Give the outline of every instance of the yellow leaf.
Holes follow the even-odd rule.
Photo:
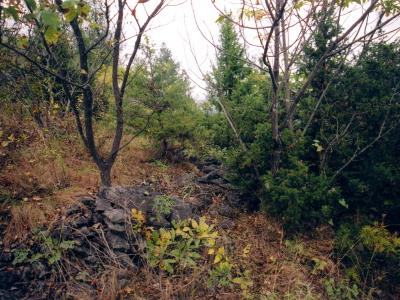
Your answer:
[[[222,256],[223,254],[224,256],[225,252],[224,247],[219,247],[217,253]]]
[[[208,250],[208,255],[213,255],[215,252],[216,251],[212,248]]]
[[[212,263],[216,264],[222,260],[222,255],[217,254],[214,259],[214,262]]]
[[[7,147],[10,143],[10,141],[4,141],[1,143],[2,147]]]
[[[250,244],[247,244],[245,248],[243,250],[243,256],[246,257],[247,257],[250,252],[250,246],[251,248]]]
[[[213,247],[215,244],[215,239],[211,238],[210,237],[207,241],[209,245],[209,246]]]
[[[198,228],[199,225],[198,224],[193,218],[191,221],[191,224],[192,228],[196,228],[194,229]]]

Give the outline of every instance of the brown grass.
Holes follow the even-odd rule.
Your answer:
[[[21,129],[19,124],[8,124],[11,132],[14,127],[16,135],[21,130],[30,132],[29,140],[18,146],[7,150],[5,167],[0,172],[0,188],[19,199],[25,199],[10,208],[11,219],[4,238],[5,244],[24,238],[34,227],[48,225],[72,203],[82,196],[95,194],[99,185],[98,172],[76,134],[71,120],[66,120],[50,132],[44,132],[31,123],[26,122],[28,129]],[[330,258],[333,246],[331,232],[325,227],[312,238],[301,237],[288,241],[285,236],[280,224],[260,214],[241,214],[235,221],[235,226],[227,230],[221,230],[221,240],[237,270],[248,270],[254,285],[251,292],[255,299],[324,299],[322,283],[325,277],[336,277],[339,269]],[[201,266],[193,272],[169,277],[157,273],[145,267],[133,274],[131,283],[123,289],[117,286],[116,271],[112,267],[101,281],[103,287],[94,298],[91,290],[81,286],[70,286],[70,295],[77,299],[196,299],[243,299],[239,288],[225,289],[216,289],[208,288],[206,282],[209,266]],[[135,185],[143,183],[154,183],[165,193],[182,197],[186,196],[187,190],[178,183],[177,178],[185,174],[198,172],[192,164],[168,164],[161,162],[152,162],[153,153],[148,141],[143,138],[138,138],[127,147],[122,150],[114,166],[112,176],[114,185]],[[314,258],[327,262],[324,272],[314,271]],[[109,133],[103,129],[97,132],[103,141],[103,147],[107,147]],[[223,218],[211,213],[207,218],[218,227]],[[244,256],[243,249],[250,246],[250,253]],[[214,205],[219,206],[221,199],[215,199]]]

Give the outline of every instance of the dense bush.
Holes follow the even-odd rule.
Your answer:
[[[332,223],[334,215],[340,207],[347,206],[345,200],[341,197],[339,188],[331,187],[328,179],[322,176],[313,174],[303,162],[297,160],[290,169],[280,169],[274,177],[269,173],[263,177],[264,193],[264,197],[263,206],[266,211],[280,217],[287,228],[301,230],[313,228],[317,225],[325,223]]]

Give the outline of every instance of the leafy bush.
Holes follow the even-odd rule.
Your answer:
[[[264,192],[263,208],[274,215],[281,217],[286,227],[291,230],[303,230],[308,229],[323,223],[332,223],[332,219],[336,210],[340,206],[347,206],[347,204],[341,197],[338,189],[329,186],[329,181],[324,177],[311,173],[304,163],[299,161],[290,169],[281,169],[274,177],[269,173],[263,177]]]
[[[62,256],[70,250],[74,248],[76,242],[72,240],[58,240],[53,238],[49,236],[47,232],[40,231],[36,231],[34,237],[35,242],[39,243],[39,249],[35,250],[31,249],[19,249],[15,251],[14,256],[13,264],[30,263],[44,259],[50,266],[57,262],[61,260]]]
[[[200,252],[206,248],[210,249],[214,247],[218,233],[214,230],[212,225],[207,225],[204,218],[201,218],[199,223],[194,220],[187,220],[173,224],[173,228],[169,229],[162,228],[153,232],[147,241],[146,246],[147,259],[151,267],[157,267],[171,274],[179,270],[182,271],[196,267],[196,261],[201,258]]]
[[[172,210],[176,203],[175,199],[169,197],[164,195],[154,197],[152,209],[155,214],[156,214],[156,218],[159,222],[162,217],[167,217],[171,214]]]
[[[400,263],[400,239],[397,234],[393,234],[382,224],[364,225],[353,224],[342,224],[336,234],[336,254],[339,256],[346,267],[346,272],[349,278],[359,285],[366,285],[379,292],[381,298],[386,293],[395,294],[400,292],[398,288],[400,281],[400,272],[398,267]]]
[[[329,299],[335,300],[337,299],[348,300],[352,300],[359,299],[359,297],[358,297],[360,293],[358,286],[355,284],[351,284],[346,280],[342,280],[338,282],[335,282],[335,280],[331,278],[330,279],[325,281],[324,283],[325,289],[325,291]]]

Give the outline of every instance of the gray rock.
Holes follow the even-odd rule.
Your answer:
[[[161,194],[152,192],[145,188],[141,187],[131,187],[113,186],[115,187],[103,188],[99,193],[99,197],[110,202],[119,207],[127,209],[129,211],[133,208],[139,209],[143,212],[150,212],[152,208],[151,205],[152,199],[156,196]]]
[[[223,171],[218,169],[217,169],[199,178],[197,181],[201,183],[210,183],[211,181],[211,180],[223,177]]]
[[[101,198],[96,198],[95,205],[95,210],[98,212],[102,212],[106,210],[111,208],[111,203],[105,199]]]
[[[89,197],[80,199],[80,202],[86,206],[89,207],[94,207],[95,205],[95,200],[92,198],[87,198]]]
[[[74,228],[80,228],[86,226],[88,226],[90,221],[89,218],[81,216],[75,219],[76,220],[71,221],[71,226]]]
[[[117,260],[125,267],[134,268],[134,264],[132,260],[128,254],[121,252],[115,251],[114,253],[116,257]],[[124,279],[124,277],[123,275],[121,279]],[[125,279],[127,279],[126,277]]]
[[[108,209],[103,213],[106,218],[112,223],[117,224],[123,224],[128,220],[128,216],[126,212],[124,210],[120,209]]]
[[[202,169],[201,167],[201,171],[207,174],[213,171],[218,170],[219,167],[215,165],[208,165],[204,166]]]
[[[236,218],[238,215],[238,211],[235,209],[227,205],[221,205],[223,206],[219,207],[218,212],[219,215],[232,219]]]
[[[154,198],[161,194],[149,191],[145,188],[141,187],[126,187],[116,186],[118,187],[105,188],[99,193],[99,197],[101,197],[113,204],[122,208],[126,211],[130,211],[133,207],[143,212],[146,216],[147,225],[157,227],[171,227],[170,221],[175,220],[189,218],[193,216],[193,212],[192,205],[189,204],[180,199],[174,198],[176,200],[176,204],[169,216],[160,216],[159,220],[157,220],[156,215],[153,210]],[[115,220],[111,220],[111,214],[108,209],[104,214],[113,224],[122,224]],[[122,210],[120,210],[120,214],[122,214]],[[123,228],[118,228],[117,230]]]
[[[172,212],[170,218],[171,221],[178,221],[186,219],[193,218],[194,216],[193,210],[191,205],[187,203],[180,199],[175,198],[176,203],[172,210]]]
[[[115,250],[119,250],[123,252],[127,252],[130,250],[130,246],[128,241],[125,239],[111,232],[107,232],[106,234],[106,238],[111,248]]]
[[[105,222],[108,228],[113,231],[116,232],[122,233],[126,232],[126,229],[124,224],[120,224],[114,223],[108,220],[109,219],[104,219]]]
[[[235,222],[233,220],[226,218],[225,218],[220,222],[219,226],[223,229],[226,230],[233,229],[234,225],[235,227]]]
[[[212,184],[218,185],[222,187],[224,187],[224,185],[228,182],[223,178],[215,178],[217,179],[213,179],[209,181]]]
[[[71,216],[79,213],[80,211],[81,213],[81,208],[80,206],[75,204],[76,205],[72,205],[66,212],[66,216]]]

